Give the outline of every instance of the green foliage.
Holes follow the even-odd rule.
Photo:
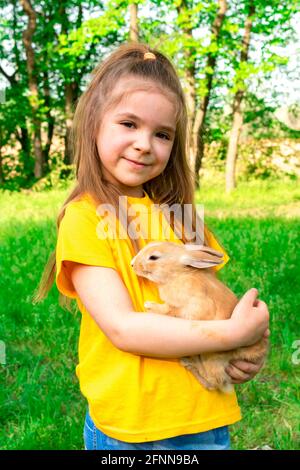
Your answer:
[[[237,163],[237,173],[238,181],[249,181],[257,179],[292,179],[299,180],[300,174],[300,140],[284,139],[246,139],[240,143],[239,155],[239,159]],[[205,154],[200,174],[203,178],[209,175],[215,175],[224,176],[224,162],[226,157],[227,141],[221,140],[218,142],[206,143]]]
[[[85,62],[91,58],[87,57],[86,50],[87,46],[101,44],[105,38],[111,36],[117,42],[117,36],[115,32],[120,30],[126,24],[122,10],[114,10],[108,9],[101,14],[98,18],[93,18],[83,22],[79,28],[71,31],[69,34],[61,34],[58,38],[57,52],[61,58],[60,66],[67,74],[71,75],[71,72],[81,65],[91,68],[91,64]]]
[[[284,124],[278,121],[278,120],[275,116],[276,107],[269,105],[268,106],[262,98],[258,98],[255,94],[249,92],[246,94],[244,102],[244,120],[245,126],[248,135],[255,139],[265,139],[267,138],[271,140],[289,138],[296,140],[300,138],[300,132],[289,128]],[[296,103],[291,107],[291,111],[297,109],[297,105]]]
[[[54,188],[57,189],[64,189],[68,187],[70,183],[74,181],[75,176],[74,171],[74,165],[67,165],[61,162],[55,166],[45,177],[41,178],[31,186],[31,189],[36,192],[40,192],[45,190],[49,190]]]
[[[15,151],[20,153],[20,168],[23,178],[11,172],[4,166],[5,187],[27,186],[36,182],[33,176],[35,148],[33,144],[33,116],[41,122],[43,151],[45,158],[43,181],[39,185],[52,187],[48,174],[53,152],[49,142],[55,137],[63,137],[67,131],[65,122],[70,120],[78,99],[94,67],[115,47],[129,38],[129,1],[123,0],[88,1],[70,0],[56,3],[50,0],[31,0],[37,21],[32,43],[35,56],[35,74],[38,84],[38,95],[29,94],[29,82],[23,36],[28,20],[19,1],[11,0],[9,8],[4,0],[0,0],[0,21],[2,26],[0,36],[0,73],[6,85],[6,102],[0,105],[0,137],[1,155],[5,158],[13,154],[7,146],[15,147]],[[296,33],[293,27],[293,20],[297,14],[297,0],[269,1],[255,2],[255,7],[248,60],[241,63],[242,41],[250,0],[230,0],[219,36],[214,34],[213,27],[220,4],[215,0],[145,0],[141,2],[133,0],[138,6],[139,32],[140,40],[158,48],[172,60],[179,73],[184,89],[188,91],[187,70],[194,75],[195,104],[197,109],[209,92],[208,112],[206,116],[204,140],[210,142],[216,139],[227,144],[231,118],[224,108],[232,105],[232,96],[239,90],[244,90],[246,97],[251,92],[257,100],[261,100],[259,93],[260,83],[267,80],[275,70],[287,71],[290,63],[284,48],[295,40]],[[298,137],[293,132],[278,124],[267,104],[262,101],[257,116],[255,99],[246,101],[244,120],[253,137],[279,136],[286,137]],[[273,110],[282,100],[275,88]],[[69,157],[62,148],[60,152],[65,164],[69,164]]]

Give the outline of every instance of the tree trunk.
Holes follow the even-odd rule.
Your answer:
[[[194,173],[195,169],[195,165],[196,157],[198,149],[198,134],[195,135],[193,131],[194,126],[195,110],[196,105],[195,88],[195,65],[194,63],[186,68],[186,76],[185,74],[186,82],[186,95],[188,118],[188,129],[189,137],[188,135],[189,143],[189,152],[188,156],[190,167]],[[191,52],[192,51],[188,50],[185,53],[186,58],[190,60]],[[195,173],[194,176],[195,181],[197,180],[197,176]]]
[[[31,144],[27,127],[24,127],[24,125],[20,125],[20,130],[16,129],[14,133],[17,139],[21,145],[20,159],[22,160],[24,170],[23,171],[26,176],[29,180],[34,176],[34,160],[31,156],[30,152],[31,148]]]
[[[68,165],[73,163],[73,156],[71,138],[71,131],[75,106],[79,95],[80,87],[80,80],[86,70],[82,67],[80,75],[76,70],[75,78],[65,77],[64,92],[65,103],[64,104],[66,124],[64,142],[65,142],[64,163]],[[60,0],[59,3],[59,11],[61,19],[61,33],[68,35],[69,31],[70,23],[66,9],[66,5],[64,1]],[[82,5],[79,3],[78,14],[76,20],[76,27],[78,28],[82,25],[83,13]],[[94,49],[93,43],[90,48],[90,54]]]
[[[69,165],[72,161],[72,148],[70,136],[71,136],[71,132],[73,116],[73,101],[74,103],[73,92],[72,83],[65,83],[65,107],[66,125],[65,144],[65,148],[64,163]]]
[[[28,22],[27,29],[23,33],[23,38],[26,54],[26,60],[28,76],[30,96],[30,102],[32,110],[32,120],[34,132],[34,153],[35,161],[34,174],[37,179],[43,176],[44,167],[41,137],[41,123],[38,114],[39,103],[38,100],[39,96],[38,89],[38,83],[35,71],[35,56],[32,44],[32,38],[36,28],[36,13],[33,9],[30,0],[19,0],[25,13],[28,17]]]
[[[233,106],[232,124],[226,158],[226,192],[229,193],[236,187],[236,165],[238,150],[239,139],[243,123],[242,104],[245,92],[244,84],[237,91],[234,97]],[[254,0],[251,0],[249,4],[249,12],[245,24],[244,34],[240,59],[240,64],[247,62],[248,58],[249,49],[251,32],[253,19],[252,18],[255,12]]]
[[[34,158],[31,154],[31,143],[30,138],[27,127],[26,118],[22,116],[22,118],[19,122],[19,130],[17,126],[14,132],[17,140],[21,143],[21,148],[20,157],[22,161],[24,170],[23,171],[25,175],[28,180],[32,180],[34,173]],[[13,10],[13,50],[15,58],[16,70],[13,76],[10,80],[11,86],[13,88],[16,90],[16,94],[19,95],[23,92],[21,90],[22,86],[20,82],[20,76],[24,74],[21,71],[23,67],[22,64],[21,53],[20,49],[18,45],[18,21],[17,4],[18,0],[12,0]]]
[[[49,63],[49,56],[47,48],[43,51],[43,83],[44,103],[46,110],[45,112],[47,125],[47,131],[46,138],[43,149],[44,170],[46,174],[50,171],[49,162],[49,157],[54,131],[55,120],[54,117],[51,113],[52,107],[52,100],[50,88],[49,77],[49,71],[51,67]],[[54,29],[50,30],[44,29],[42,39],[43,43],[47,43],[49,41],[49,37],[54,37]],[[48,11],[45,16],[45,19],[49,26],[54,23],[53,18],[54,20],[52,11]]]
[[[187,85],[187,93],[186,93],[189,116],[189,143],[189,161],[195,177],[195,184],[197,188],[199,185],[199,173],[203,156],[204,147],[203,136],[203,131],[205,118],[209,102],[210,95],[212,87],[213,75],[215,69],[217,57],[210,53],[207,58],[207,62],[206,66],[210,68],[210,73],[207,72],[205,78],[207,85],[207,90],[205,95],[202,99],[198,108],[196,108],[195,78],[195,61],[187,67],[186,75]],[[219,8],[215,19],[212,25],[212,34],[216,41],[219,36],[227,8],[227,0],[219,0]],[[192,61],[190,59],[192,51],[189,50],[184,52],[188,62]],[[192,37],[192,29],[184,29],[185,34]],[[180,12],[180,7],[176,7],[179,14]],[[189,7],[185,4],[186,9]]]
[[[1,129],[0,131],[0,185],[4,183],[4,177],[2,163],[2,146],[1,142],[2,140],[1,133]]]
[[[130,3],[129,5],[130,19],[130,41],[134,42],[138,42],[139,38],[138,21],[138,5],[135,3]]]
[[[51,113],[51,99],[49,82],[48,71],[44,71],[44,95],[45,105],[47,108],[46,114],[47,118],[47,137],[45,145],[43,151],[43,157],[45,168],[46,174],[49,170],[49,155],[53,137],[55,120]]]
[[[198,135],[194,136],[193,132],[196,104],[195,77],[195,60],[196,52],[194,48],[188,48],[183,51],[186,63],[185,82],[186,80],[186,92],[185,94],[187,106],[188,124],[188,154],[189,166],[194,173],[196,156],[198,147]],[[176,6],[178,17],[183,12],[185,13],[188,9],[187,1],[183,0],[180,5]],[[182,30],[185,36],[192,39],[192,34],[193,30],[191,28],[183,27]],[[196,180],[196,175],[194,174],[194,180]]]
[[[229,192],[236,187],[235,174],[236,162],[240,132],[243,124],[243,117],[241,107],[243,96],[243,91],[236,92],[233,108],[233,121],[229,139],[226,161],[226,192]]]
[[[205,76],[206,86],[206,93],[203,97],[201,101],[200,105],[195,118],[195,124],[193,132],[199,134],[199,146],[196,159],[195,168],[195,174],[198,175],[199,173],[204,155],[204,141],[203,137],[204,131],[204,124],[207,111],[208,107],[212,88],[213,78],[216,66],[217,58],[216,54],[208,53],[206,67],[209,71],[209,73],[207,72]],[[219,0],[218,5],[219,3],[218,11],[214,21],[212,25],[212,29],[211,31],[215,41],[217,41],[220,35],[227,9],[227,0]],[[198,178],[197,181],[198,184]]]

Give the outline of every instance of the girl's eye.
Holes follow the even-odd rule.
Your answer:
[[[135,125],[131,122],[122,122],[121,125],[123,125],[129,128],[132,128],[130,127]]]
[[[125,121],[123,122],[120,123],[120,124],[130,129],[135,127],[135,124],[133,122]],[[158,132],[157,135],[158,137],[163,139],[164,140],[170,140],[170,138],[167,134]]]
[[[158,138],[163,138],[165,140],[170,140],[170,138],[167,134],[161,133],[156,134],[160,137]]]

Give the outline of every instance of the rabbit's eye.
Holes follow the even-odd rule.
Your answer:
[[[155,255],[151,255],[149,258],[149,260],[155,260],[159,259],[159,257]]]

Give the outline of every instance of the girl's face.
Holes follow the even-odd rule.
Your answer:
[[[164,92],[153,83],[134,77],[126,77],[117,83],[112,93],[113,97],[121,96],[121,99],[104,113],[96,140],[98,152],[101,160],[104,177],[118,187],[124,195],[135,197],[143,197],[143,184],[161,174],[168,162],[174,141],[176,126],[176,110],[170,95]]]

